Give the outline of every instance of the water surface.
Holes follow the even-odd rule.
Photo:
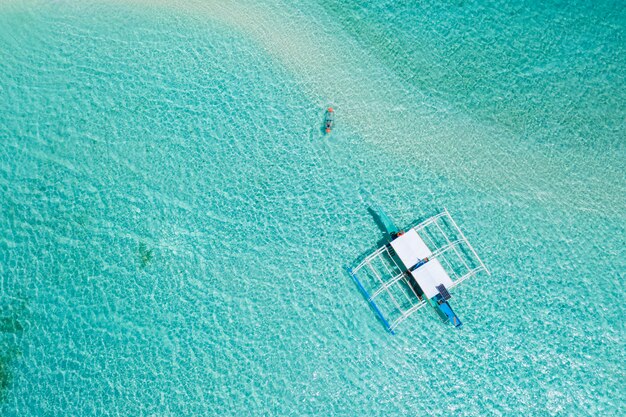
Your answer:
[[[520,3],[515,4],[382,2],[367,7],[341,2],[172,2],[6,2],[0,6],[0,405],[4,416],[91,415],[622,415],[624,410],[624,249],[626,243],[624,118],[624,8],[619,2],[598,4]],[[402,226],[448,207],[493,273],[467,282],[453,293],[452,304],[465,324],[462,332],[445,325],[430,311],[422,311],[404,323],[395,337],[387,335],[343,269],[382,237],[367,209],[376,201]],[[322,135],[323,112],[328,103],[337,107],[337,126],[330,138]]]

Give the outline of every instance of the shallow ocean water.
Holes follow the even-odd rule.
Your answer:
[[[0,375],[0,411],[7,416],[96,415],[624,415],[624,253],[626,230],[624,6],[617,2],[564,4],[524,2],[515,4],[382,2],[367,8],[343,1],[246,3],[185,1],[48,1],[6,2],[0,5]],[[455,331],[425,309],[401,325],[397,336],[387,335],[344,270],[382,237],[367,209],[376,202],[402,226],[448,208],[492,272],[467,282],[453,292],[452,306],[464,322],[463,331]],[[322,135],[323,112],[328,103],[337,107],[337,126],[330,138]]]

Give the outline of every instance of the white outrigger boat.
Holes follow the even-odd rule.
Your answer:
[[[374,311],[390,333],[394,334],[397,326],[418,310],[429,304],[434,308],[443,320],[448,321],[459,329],[463,324],[447,302],[451,297],[449,291],[464,281],[482,271],[489,273],[486,267],[446,209],[442,212],[422,222],[405,232],[397,228],[391,220],[382,210],[378,209],[377,214],[388,235],[388,242],[368,255],[355,268],[348,268],[348,272],[360,289]]]

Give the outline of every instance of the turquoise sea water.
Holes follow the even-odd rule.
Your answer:
[[[625,8],[621,2],[516,2],[378,2],[370,7],[338,0],[249,3],[185,1],[33,1],[0,3],[0,412],[2,416],[337,415],[346,416],[623,415],[626,411],[624,301],[626,226],[626,107]],[[401,226],[448,208],[493,273],[469,281],[454,292],[452,303],[465,325],[462,332],[440,322],[432,311],[424,310],[402,324],[396,337],[387,335],[344,270],[382,236],[366,209],[379,202]],[[337,127],[329,138],[320,132],[326,105],[336,106]]]

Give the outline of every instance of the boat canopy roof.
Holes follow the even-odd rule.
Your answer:
[[[391,245],[406,268],[408,270],[419,262],[426,258],[430,258],[433,254],[415,229],[411,229],[406,233],[398,237],[391,242]],[[441,264],[438,259],[429,259],[429,261],[410,273],[423,291],[425,296],[430,299],[439,293],[437,286],[443,284],[446,288],[450,288],[454,285],[452,280]]]

